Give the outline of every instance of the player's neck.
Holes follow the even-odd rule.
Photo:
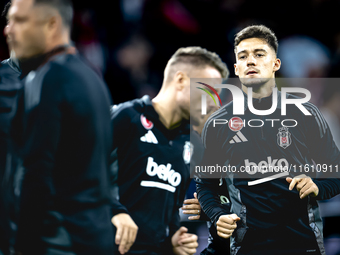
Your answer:
[[[159,93],[156,97],[152,99],[152,103],[155,110],[158,114],[160,120],[164,126],[168,129],[173,129],[177,127],[181,124],[182,118],[182,117],[176,106],[175,101],[169,94],[161,93]]]
[[[56,35],[53,37],[49,38],[46,44],[45,53],[49,52],[59,47],[67,45],[70,45],[71,42],[69,32],[65,30],[61,33]]]
[[[269,81],[264,84],[260,86],[253,86],[252,89],[252,97],[258,99],[268,97],[271,95],[272,95],[273,89],[276,85],[275,84],[275,79],[270,79]],[[248,93],[248,87],[242,84],[242,89],[247,95]]]

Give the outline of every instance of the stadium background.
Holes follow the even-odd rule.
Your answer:
[[[253,24],[264,24],[273,29],[279,40],[279,57],[282,61],[282,66],[276,77],[288,78],[301,77],[305,78],[324,77],[340,77],[340,23],[339,18],[340,0],[292,0],[278,1],[230,0],[136,0],[86,1],[74,0],[75,14],[72,38],[80,53],[84,55],[96,70],[102,74],[110,89],[115,104],[146,95],[155,96],[161,86],[164,68],[169,58],[179,47],[190,46],[200,46],[218,53],[231,72],[231,77],[235,77],[233,71],[234,56],[233,51],[233,41],[235,33],[245,26]],[[340,254],[340,229],[333,226],[340,226],[340,199],[336,197],[321,208],[324,217],[326,250],[328,255]],[[340,136],[340,129],[336,129],[340,122],[340,106],[327,106],[327,101],[334,97],[340,100],[340,89],[334,85],[323,97],[324,87],[317,88],[318,98],[315,103],[322,108],[332,107],[336,136]],[[206,231],[204,223],[184,223],[194,231],[198,231],[203,247]],[[0,38],[0,60],[8,58],[8,51],[5,38]],[[1,21],[2,28],[7,23],[4,17]],[[0,0],[1,6],[5,6],[8,1]]]

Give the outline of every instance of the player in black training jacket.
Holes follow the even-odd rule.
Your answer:
[[[235,100],[213,113],[206,123],[202,136],[205,152],[202,166],[235,166],[239,172],[226,172],[226,181],[231,201],[231,209],[227,210],[220,205],[215,191],[219,178],[197,178],[198,199],[204,211],[216,226],[218,235],[223,238],[231,238],[230,250],[232,255],[271,254],[326,254],[323,245],[322,223],[318,208],[317,200],[330,198],[340,193],[340,181],[335,174],[332,178],[317,179],[296,171],[268,172],[265,167],[294,166],[312,166],[316,163],[332,165],[334,171],[340,162],[340,153],[334,142],[327,124],[317,107],[309,103],[302,104],[312,115],[305,115],[295,105],[287,104],[287,116],[281,116],[281,107],[282,93],[277,92],[277,109],[267,116],[259,116],[252,113],[246,102],[244,115],[233,115],[233,108],[237,104]],[[235,52],[236,56],[235,73],[241,80],[245,102],[248,100],[247,87],[253,89],[253,105],[255,109],[266,110],[271,108],[275,81],[275,72],[280,68],[281,62],[276,56],[278,44],[274,33],[263,25],[247,27],[237,34],[235,40]],[[268,122],[257,128],[244,126],[244,119],[295,119],[299,124],[295,127],[283,127],[280,121]],[[226,125],[214,125],[216,120],[231,120],[235,121]],[[258,168],[248,168],[246,172],[240,172],[244,167],[254,166]],[[296,99],[298,97],[287,94],[287,98]],[[288,178],[277,178],[284,176]]]
[[[201,209],[201,207],[197,198],[197,192],[194,193],[194,198],[190,199],[186,199],[183,204],[183,214],[193,214],[187,218],[190,220],[196,220],[207,221],[207,225],[209,232],[208,245],[205,249],[201,251],[200,255],[230,255],[229,244],[229,239],[225,239],[218,236],[215,224],[212,223],[207,215]],[[218,196],[218,200],[219,200],[222,207],[229,211],[231,206],[228,192],[227,185],[224,178],[221,178],[215,191]]]
[[[179,213],[190,178],[189,164],[195,149],[190,142],[190,131],[189,118],[198,123],[199,110],[189,106],[200,103],[200,94],[196,96],[190,94],[190,78],[216,78],[217,84],[226,74],[226,66],[217,55],[199,47],[190,47],[179,49],[170,59],[165,69],[163,85],[158,95],[152,100],[147,96],[112,107],[113,137],[114,148],[113,155],[113,170],[118,172],[117,184],[119,201],[125,207],[125,211],[119,215],[132,218],[131,233],[135,233],[138,225],[138,231],[136,239],[128,254],[145,254],[149,255],[164,254],[195,254],[197,245],[197,235],[188,234],[186,228],[180,227]],[[112,220],[115,226],[121,225],[115,219],[117,214]],[[134,240],[132,236],[128,243],[132,244]]]
[[[70,0],[29,0],[25,1],[13,0],[7,15],[8,22],[5,31],[9,45],[19,60],[22,72],[21,76],[24,86],[23,111],[24,145],[22,149],[25,172],[22,185],[16,249],[23,254],[30,254],[109,255],[113,253],[112,209],[109,178],[109,165],[112,143],[112,135],[110,113],[111,100],[105,83],[88,65],[83,62],[70,44],[70,34],[73,10]]]
[[[207,225],[209,230],[208,245],[203,251],[201,251],[200,255],[230,255],[229,247],[229,239],[224,239],[218,236],[217,233],[216,227],[201,209],[201,207],[197,198],[197,192],[194,193],[194,198],[188,199],[184,201],[182,209],[184,214],[193,214],[187,218],[190,220],[196,220],[207,221]],[[192,158],[192,161],[190,165],[191,173],[194,173],[195,169],[195,166],[200,165],[204,154],[204,147],[201,141],[202,140],[192,139],[197,136],[193,134],[197,134],[201,135],[204,125],[209,116],[219,108],[215,105],[217,107],[213,108],[211,106],[211,111],[206,114],[201,116],[199,125],[193,125],[192,137],[191,141],[195,149],[195,153]],[[216,192],[220,201],[221,205],[230,211],[230,203],[228,191],[225,180],[221,177],[220,181],[216,187]],[[220,94],[221,90],[216,88],[216,93]],[[225,80],[229,77],[229,69]],[[217,98],[215,95],[215,101]]]

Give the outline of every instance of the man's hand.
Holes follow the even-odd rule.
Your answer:
[[[188,229],[182,226],[182,227],[178,229],[174,235],[172,236],[171,240],[173,248],[173,253],[177,255],[192,255],[196,253],[196,249],[198,246],[197,240],[197,236],[194,234],[187,233]]]
[[[296,185],[296,188],[299,193],[300,199],[302,199],[309,195],[310,195],[313,197],[317,196],[319,192],[319,189],[312,179],[304,174],[297,176],[292,179],[293,178],[287,177],[286,180],[289,184],[290,182],[289,189],[290,190],[292,190]]]
[[[117,230],[115,238],[115,243],[120,246],[119,247],[118,249],[121,254],[124,254],[129,251],[129,250],[135,241],[138,229],[138,227],[137,226],[129,215],[125,213],[121,213],[116,215],[111,219],[112,224],[117,228]]]
[[[183,214],[196,214],[195,216],[191,216],[187,218],[190,220],[199,220],[200,218],[201,207],[197,198],[197,194],[195,191],[194,196],[196,198],[191,199],[187,199],[185,200],[182,208],[183,212]]]
[[[228,239],[232,234],[236,228],[237,226],[236,222],[240,220],[240,216],[239,218],[236,214],[230,214],[226,215],[223,215],[219,217],[219,219],[216,224],[217,226],[217,235],[223,238]]]

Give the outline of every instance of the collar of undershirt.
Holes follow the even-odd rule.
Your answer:
[[[48,62],[52,57],[62,53],[73,54],[75,53],[75,48],[69,45],[62,45],[55,48],[49,52],[43,54],[37,55],[31,58],[19,61],[19,65],[22,72],[20,77],[21,79],[23,78],[30,72],[37,69],[41,66]]]
[[[253,103],[253,106],[256,108],[254,109],[262,110],[266,110],[271,108],[273,101],[273,94],[269,95],[271,96],[260,98],[254,98],[252,99]],[[277,104],[277,108],[281,109],[281,93],[278,89],[277,94],[277,100],[278,98]],[[244,101],[245,111],[248,107],[248,95],[242,90],[244,97]],[[277,88],[277,86],[274,87]]]

